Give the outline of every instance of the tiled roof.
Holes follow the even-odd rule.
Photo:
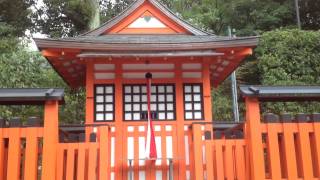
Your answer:
[[[51,100],[56,100],[60,102],[64,102],[64,90],[62,89],[42,88],[0,88],[0,104],[42,104],[46,101]]]
[[[34,39],[37,45],[40,49],[47,48],[73,48],[88,49],[111,50],[121,50],[121,48],[129,50],[138,50],[142,48],[145,50],[159,50],[170,49],[174,48],[187,50],[188,49],[206,49],[224,47],[236,47],[240,46],[249,47],[253,47],[257,45],[258,41],[258,37],[255,36],[251,37],[241,37],[233,38],[217,36],[205,35],[194,36],[192,35],[122,35],[87,36],[82,36],[69,38],[53,39],[48,38],[46,39]]]
[[[247,86],[240,86],[240,90],[242,97],[255,97],[263,101],[274,101],[272,100],[281,101],[319,101],[320,99],[320,86],[265,86],[249,85]]]

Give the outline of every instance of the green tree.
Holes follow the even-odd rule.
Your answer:
[[[35,5],[36,1],[34,0],[0,0],[0,22],[5,23],[10,26],[15,28],[12,28],[12,34],[20,37],[24,35],[26,29],[32,29],[34,28],[31,17],[33,13],[32,12],[31,7]]]
[[[195,0],[181,0],[179,1],[165,1],[168,7],[171,7],[183,17],[190,22],[199,26],[206,30],[219,35],[225,35],[228,25],[237,30],[237,35],[256,35],[262,32],[271,30],[276,28],[295,25],[295,14],[293,0],[222,0],[201,0],[203,1]]]
[[[60,120],[70,123],[75,122],[83,121],[84,117],[84,98],[85,92],[81,89],[76,91],[69,88],[51,67],[47,61],[43,58],[39,52],[30,52],[27,48],[15,35],[12,30],[14,28],[3,23],[0,23],[0,88],[28,88],[33,87],[40,88],[38,87],[46,88],[57,87],[64,88],[66,92],[65,98],[66,104],[60,108]],[[8,107],[4,106],[0,106],[0,117],[9,118],[15,116],[19,116],[25,119],[30,116],[42,116],[44,108],[35,106],[12,106]]]
[[[35,17],[35,22],[37,25],[38,31],[51,37],[75,36],[79,34],[89,30],[90,28],[95,27],[100,24],[99,17],[96,15],[99,14],[99,8],[97,8],[97,0],[43,0],[43,6],[37,9]]]
[[[319,76],[320,72],[320,56],[319,52],[320,48],[320,31],[304,31],[295,29],[293,30],[277,30],[268,32],[263,34],[260,40],[258,48],[256,49],[257,57],[259,60],[258,68],[260,72],[261,83],[265,85],[320,85],[320,80]],[[273,112],[292,112],[296,113],[301,112],[320,112],[320,103],[279,103],[273,104],[268,103],[265,108]]]
[[[107,0],[101,0],[100,3],[100,13],[102,22],[106,22],[112,18],[116,16],[123,11],[131,4],[135,1],[133,0],[113,0],[115,1]]]
[[[301,0],[299,1],[301,18],[302,23],[302,27],[303,29],[312,30],[319,30],[320,28],[320,10],[319,12],[320,6],[320,1],[314,0],[305,0],[301,1]]]

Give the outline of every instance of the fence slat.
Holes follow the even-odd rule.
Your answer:
[[[69,180],[74,179],[74,175],[75,159],[75,149],[74,144],[70,144],[72,143],[68,144],[67,151],[67,161],[66,165],[67,163],[66,174],[66,179]]]
[[[215,164],[217,176],[217,180],[223,180],[225,179],[224,174],[224,167],[223,154],[223,150],[222,146],[223,142],[222,140],[216,140],[215,143],[215,154],[216,164]]]
[[[77,180],[84,180],[85,178],[85,161],[86,157],[85,159],[86,153],[86,144],[84,143],[79,143],[78,148],[78,156],[77,173]]]
[[[65,178],[63,177],[64,165],[64,148],[61,144],[58,146],[57,153],[57,177],[56,175],[57,179],[57,180],[61,180]]]
[[[293,131],[294,124],[284,124],[283,131],[284,137],[285,157],[287,169],[288,176],[288,180],[298,179],[297,178],[298,174],[297,173],[296,155],[295,150],[294,140]]]
[[[20,178],[20,167],[21,153],[21,149],[20,128],[11,128],[9,131],[9,140],[8,159],[8,164],[7,175],[7,179],[12,180],[19,180]]]
[[[267,134],[268,142],[267,140],[268,145],[268,149],[270,164],[271,175],[272,179],[281,179],[281,172],[280,159],[280,155],[278,139],[277,126],[279,125],[270,123],[268,124],[267,125]]]
[[[99,155],[99,179],[104,180],[106,180],[110,178],[109,173],[110,175],[110,171],[109,154],[110,154],[108,144],[109,146],[109,141],[108,143],[109,137],[109,131],[107,127],[101,127],[100,130],[100,141],[99,148],[100,146]]]
[[[5,176],[4,167],[5,162],[3,161],[5,160],[4,155],[5,148],[4,145],[3,133],[3,129],[1,127],[0,129],[0,180],[4,180]]]
[[[97,161],[97,145],[96,143],[92,143],[91,145],[90,143],[89,150],[89,154],[88,171],[88,178],[93,179],[91,180],[96,180],[97,178],[95,177],[97,177],[96,173]]]
[[[246,98],[245,102],[246,106],[246,136],[249,159],[250,159],[250,166],[251,178],[254,179],[263,179],[267,176],[265,176],[265,172],[264,153],[262,148],[263,146],[262,141],[261,130],[260,111],[260,107],[258,99],[254,98]]]
[[[202,158],[203,160],[202,153],[202,138],[201,125],[197,124],[196,124],[192,126],[193,135],[193,139],[194,157],[194,166],[195,172],[194,170],[195,179],[203,179],[203,163]]]
[[[161,151],[162,163],[161,161],[162,178],[164,180],[168,179],[167,176],[167,162],[166,155],[167,157],[166,146],[166,132],[167,131],[163,130],[161,132]],[[159,148],[158,146],[157,148]]]
[[[206,140],[205,143],[205,152],[206,162],[206,166],[207,180],[213,180],[214,178],[213,170],[214,172],[213,165],[213,157],[212,144],[212,140]]]
[[[29,180],[33,180],[37,179],[38,173],[37,175],[38,167],[38,139],[37,135],[38,133],[38,129],[34,128],[29,128],[25,131],[27,131],[26,138],[25,163],[24,167],[25,165],[24,173],[25,179]]]
[[[320,123],[313,123],[314,125],[314,133],[315,143],[316,159],[315,161],[317,162],[318,170],[317,168],[318,176],[320,176]]]
[[[246,170],[245,156],[244,145],[243,140],[236,140],[235,154],[236,168],[236,174],[237,180],[245,180],[246,178],[245,174]]]
[[[172,129],[172,153],[173,153],[171,158],[173,158],[173,179],[178,179],[179,177],[179,173],[178,169],[175,168],[176,167],[178,168],[178,166],[175,166],[180,162],[182,161],[177,158],[174,157],[179,157],[180,155],[178,153],[178,148],[184,148],[182,147],[178,147],[177,131],[177,127],[175,126],[173,126]],[[202,177],[203,175],[203,166],[201,166],[202,170]],[[201,155],[201,163],[203,162],[202,159],[202,152]],[[202,149],[202,143],[201,145],[201,151]],[[201,127],[200,128],[201,130]]]
[[[133,164],[133,173],[134,177],[132,178],[137,179],[139,179],[139,135],[138,130],[137,128],[139,127],[135,127],[134,130],[135,128],[134,135],[134,158],[132,166]],[[158,146],[157,148],[159,148]]]
[[[229,179],[235,179],[234,174],[234,163],[233,148],[234,140],[226,140],[225,143],[225,164],[226,178]]]
[[[304,179],[312,179],[313,177],[313,172],[311,156],[310,144],[309,133],[306,126],[309,124],[302,123],[298,123],[299,130],[298,137],[299,146],[301,150],[301,155],[303,170],[303,175]]]

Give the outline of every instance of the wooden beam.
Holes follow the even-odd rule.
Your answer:
[[[201,125],[199,124],[195,124],[193,125],[192,125],[193,143],[192,142],[193,146],[192,145],[194,152],[193,153],[194,158],[194,162],[190,162],[190,163],[194,163],[194,178],[192,178],[196,180],[200,180],[204,179],[203,174],[203,159],[202,154],[203,156],[202,149],[202,134]]]
[[[41,54],[45,57],[56,57],[71,58],[75,58],[76,56],[80,51],[76,51],[64,50],[61,49],[59,50],[45,49],[41,51]]]
[[[259,101],[255,98],[251,98],[247,97],[245,100],[246,110],[246,135],[245,139],[248,144],[248,153],[250,161],[251,177],[250,179],[258,180],[263,179],[265,179],[265,171],[264,156],[262,140],[261,124],[260,113]]]
[[[49,180],[55,180],[56,178],[56,167],[58,138],[58,101],[48,101],[45,103],[44,118],[44,123],[43,148],[42,169],[42,179]]]
[[[235,53],[235,56],[246,56],[254,54],[253,53],[253,52],[252,48],[245,48]]]

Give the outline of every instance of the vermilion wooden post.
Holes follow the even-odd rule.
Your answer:
[[[93,69],[94,71],[94,66],[92,62],[88,62],[86,65],[86,110],[86,118],[85,123],[88,124],[92,124],[94,121],[94,76]],[[89,137],[92,130],[92,127],[86,127],[86,141],[89,142]]]
[[[114,160],[115,164],[114,165],[115,179],[120,179],[124,177],[125,172],[123,171],[123,167],[127,166],[127,162],[125,154],[127,153],[127,149],[124,148],[124,143],[121,143],[124,141],[126,145],[127,139],[123,139],[124,135],[127,130],[122,124],[123,124],[123,103],[122,105],[123,97],[123,89],[122,68],[122,64],[120,63],[116,63],[115,66],[115,73],[116,75],[114,83],[115,87],[115,140],[115,156]]]
[[[236,168],[237,179],[239,180],[243,180],[248,179],[245,174],[248,167],[247,168],[245,163],[244,148],[244,141],[236,140],[235,154]]]
[[[319,169],[316,169],[316,173],[317,171],[319,176],[320,172],[320,163],[319,165],[320,161],[320,123],[316,122],[317,123],[313,123],[314,129],[315,146],[315,153],[317,165],[318,166],[314,167]]]
[[[194,124],[192,127],[193,136],[193,140],[194,158],[194,179],[197,180],[202,180],[203,178],[203,169],[202,144],[202,140],[201,125],[199,124]]]
[[[268,133],[267,134],[268,139],[267,144],[268,142],[268,147],[270,166],[271,175],[272,179],[281,179],[281,168],[280,159],[278,138],[278,134],[277,127],[279,127],[279,124],[269,123],[267,126]]]
[[[205,144],[205,148],[206,152],[205,151],[206,162],[206,166],[207,180],[213,180],[214,178],[214,174],[213,161],[214,163],[213,158],[213,152],[212,148],[213,144],[212,142],[214,141],[210,140],[206,140]]]
[[[44,118],[44,122],[43,143],[43,148],[42,169],[42,179],[45,180],[55,180],[56,178],[56,157],[57,153],[58,135],[58,101],[48,101],[45,103]]]
[[[183,108],[184,110],[183,97],[183,88],[182,69],[182,65],[181,63],[177,63],[175,64],[176,68],[175,70],[176,80],[176,84],[175,82],[176,90],[176,103],[177,101],[176,108],[176,116],[177,122],[176,120],[177,130],[177,138],[180,147],[185,147],[184,132],[184,113]],[[183,180],[184,179],[186,178],[186,167],[185,162],[186,164],[185,157],[185,148],[178,148],[177,151],[178,149],[179,160],[174,159],[173,163],[178,162],[179,162],[179,179]]]
[[[293,132],[295,125],[291,123],[287,123],[289,124],[283,124],[283,128],[284,144],[285,159],[286,159],[285,163],[287,167],[287,171],[288,179],[289,180],[297,179],[298,177],[297,167],[296,160],[296,153],[294,139],[294,132]]]
[[[4,161],[5,163],[4,159],[5,161],[4,154],[5,149],[4,144],[3,134],[3,130],[4,129],[0,128],[0,180],[3,180],[5,176],[4,173],[5,173],[4,170]]]
[[[7,180],[19,180],[20,178],[20,169],[21,151],[20,147],[21,145],[20,132],[20,128],[10,128],[9,133],[9,139],[8,158],[8,159]]]
[[[75,151],[76,147],[75,143],[69,143],[67,146],[67,155],[66,162],[67,160],[66,165],[66,179],[74,179],[74,174],[75,168],[74,170],[75,165],[74,167],[75,157]]]
[[[225,171],[224,159],[223,150],[223,141],[225,140],[214,140],[215,153],[214,155],[215,157],[216,179],[220,180],[225,179],[224,173]]]
[[[212,116],[212,105],[211,92],[211,88],[210,83],[211,85],[210,74],[210,62],[209,64],[210,59],[205,59],[203,65],[202,71],[203,81],[203,92],[204,110],[204,118],[206,122],[212,122],[213,117]],[[208,126],[211,131],[212,128]],[[209,128],[205,129],[208,130],[208,129]]]
[[[261,131],[260,114],[259,102],[256,98],[252,98],[248,97],[245,99],[246,109],[246,125],[247,123],[246,132],[246,141],[248,145],[248,150],[250,162],[251,174],[251,179],[256,180],[265,179],[264,162],[262,144],[262,135]]]
[[[99,179],[104,180],[106,180],[110,178],[110,164],[109,160],[110,160],[109,142],[109,131],[108,127],[100,127],[99,142],[100,149],[99,154]]]
[[[308,124],[306,123],[298,123],[298,127],[299,131],[298,136],[298,143],[300,147],[301,151],[301,155],[303,175],[304,179],[312,179],[313,177],[313,171],[311,155],[309,134],[308,129]]]
[[[38,167],[38,135],[37,137],[38,129],[36,128],[29,128],[27,129],[26,146],[25,167],[24,172],[25,179],[30,179],[32,180],[37,179],[38,173],[37,175]]]

